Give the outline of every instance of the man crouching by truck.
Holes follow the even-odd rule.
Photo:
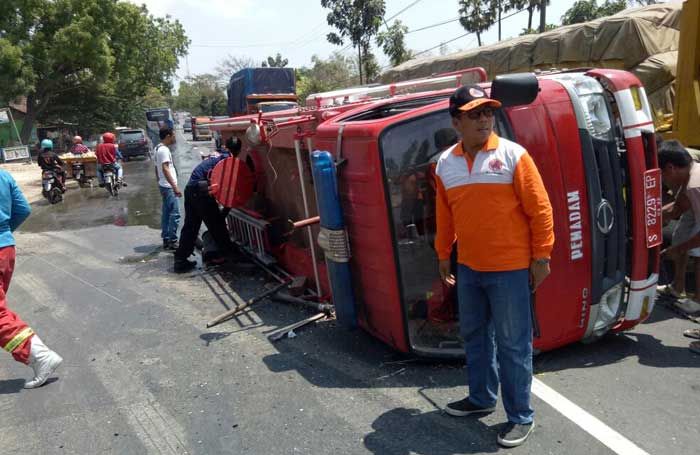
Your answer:
[[[184,195],[185,221],[181,231],[179,245],[175,253],[174,272],[179,273],[187,272],[196,266],[196,262],[188,259],[193,253],[195,244],[202,222],[204,222],[216,243],[218,248],[221,253],[221,257],[211,262],[223,262],[226,255],[234,251],[225,222],[225,217],[221,212],[217,202],[209,192],[209,178],[212,171],[219,162],[232,156],[237,157],[241,150],[241,140],[235,137],[231,137],[226,141],[224,151],[217,156],[207,158],[195,167],[186,186]]]
[[[527,151],[517,144],[497,136],[493,131],[495,113],[502,103],[487,97],[481,86],[462,86],[450,97],[449,108],[453,126],[461,136],[461,141],[441,154],[436,168],[437,186],[436,206],[437,228],[435,246],[438,254],[440,275],[447,282],[455,282],[450,270],[450,253],[456,240],[458,254],[457,285],[460,331],[464,340],[468,373],[469,395],[465,398],[447,405],[445,412],[458,417],[494,411],[500,378],[503,402],[509,422],[499,431],[497,442],[504,447],[518,447],[528,438],[534,427],[534,412],[529,401],[532,378],[533,322],[532,294],[550,272],[549,260],[554,241],[552,209],[539,172]]]
[[[664,208],[664,221],[671,219],[680,219],[673,233],[671,245],[661,253],[666,258],[674,261],[674,283],[664,291],[672,296],[671,291],[676,292],[682,296],[685,290],[685,275],[688,257],[693,257],[695,261],[694,267],[695,283],[695,299],[686,298],[673,301],[674,305],[685,313],[695,313],[700,311],[700,304],[698,300],[700,289],[700,222],[700,164],[695,163],[691,156],[681,143],[675,140],[663,141],[659,148],[658,157],[659,166],[662,171],[663,183],[676,194],[675,201]],[[688,329],[683,334],[690,338],[700,339],[700,329]],[[700,354],[700,341],[692,341],[689,346],[691,351]]]

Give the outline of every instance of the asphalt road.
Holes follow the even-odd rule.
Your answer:
[[[206,322],[242,300],[255,296],[272,284],[263,274],[240,271],[197,271],[183,276],[171,274],[172,255],[159,250],[159,198],[150,161],[132,161],[124,166],[128,186],[116,201],[99,188],[68,192],[64,203],[51,207],[41,200],[17,237],[18,262],[8,297],[9,304],[66,360],[53,379],[39,390],[27,391],[21,387],[30,370],[5,355],[0,359],[0,453],[51,454],[365,454],[448,454],[500,452],[495,435],[506,418],[501,407],[485,417],[456,419],[443,414],[439,408],[466,393],[464,365],[423,362],[400,356],[361,331],[349,332],[325,321],[299,331],[297,337],[272,344],[265,337],[272,330],[311,315],[306,310],[266,301],[237,318],[207,330]],[[694,324],[658,305],[650,321],[629,333],[608,337],[590,345],[576,344],[535,358],[538,393],[534,397],[537,427],[527,444],[507,452],[526,454],[603,454],[622,453],[697,454],[700,450],[700,357],[689,352],[681,332]],[[208,144],[188,144],[181,136],[175,157],[182,181]]]

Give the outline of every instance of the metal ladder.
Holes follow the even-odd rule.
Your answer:
[[[255,218],[238,209],[231,209],[227,217],[227,223],[232,241],[247,252],[253,255],[266,265],[270,265],[276,262],[274,258],[265,249],[267,237],[267,230],[270,223],[264,220]]]

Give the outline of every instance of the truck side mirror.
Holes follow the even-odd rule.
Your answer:
[[[539,83],[534,73],[516,73],[512,74],[496,76],[492,83],[490,97],[501,102],[503,107],[509,107],[529,104],[535,100],[539,91]]]

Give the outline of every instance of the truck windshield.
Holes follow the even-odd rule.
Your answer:
[[[456,294],[442,283],[438,271],[438,259],[434,249],[435,229],[435,196],[436,192],[435,167],[440,154],[459,140],[457,133],[452,127],[448,111],[444,110],[389,126],[381,135],[380,146],[384,166],[386,191],[389,196],[390,216],[393,228],[404,309],[407,316],[409,337],[413,350],[425,353],[435,353],[462,349],[458,337]],[[496,133],[508,137],[504,116],[499,112],[496,123]],[[452,261],[456,268],[456,257]]]
[[[272,112],[293,109],[299,106],[294,102],[289,103],[285,103],[265,104],[260,103],[258,106],[259,111],[264,113],[268,112]]]

